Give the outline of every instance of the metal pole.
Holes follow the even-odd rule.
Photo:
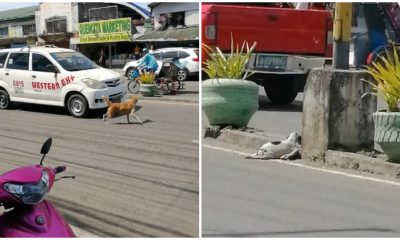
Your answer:
[[[351,29],[352,7],[352,3],[338,2],[335,8],[335,16],[333,33],[334,37],[333,52],[333,69],[349,69],[349,53],[351,37]]]
[[[111,70],[112,66],[112,51],[111,42],[109,45],[109,67]]]

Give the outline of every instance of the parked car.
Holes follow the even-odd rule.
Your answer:
[[[133,54],[115,54],[117,55],[112,55],[111,64],[113,66],[123,66],[128,62],[135,60]],[[106,67],[108,67],[110,62],[110,60],[108,57],[106,60]]]
[[[119,73],[100,67],[93,62],[81,53],[68,49],[53,47],[55,46],[40,46],[38,47],[30,47],[7,49],[0,50],[0,109],[5,109],[10,107],[13,102],[30,103],[66,107],[72,116],[77,117],[82,117],[86,115],[90,109],[95,109],[104,108],[108,105],[103,101],[103,95],[113,101],[124,100],[126,94]]]
[[[184,69],[178,71],[177,76],[180,81],[186,80],[189,76],[194,75],[199,75],[199,48],[182,48],[178,47],[176,48],[163,48],[155,50],[153,54],[157,60],[158,66],[156,73],[156,75],[160,75],[161,70],[162,68],[162,64],[164,60],[169,60],[173,58],[177,58],[181,65],[184,66]],[[138,60],[127,62],[123,69],[123,74],[129,78],[131,75],[133,70],[138,64]]]

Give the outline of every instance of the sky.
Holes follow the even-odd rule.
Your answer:
[[[38,2],[4,2],[0,0],[0,11],[11,9],[26,7],[31,6],[38,5]],[[149,3],[137,2],[136,4],[147,9],[148,9],[147,4]],[[101,2],[100,0],[99,2]]]

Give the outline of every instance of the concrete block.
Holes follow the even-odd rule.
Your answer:
[[[322,158],[328,149],[340,149],[352,152],[362,149],[372,149],[374,144],[374,128],[372,115],[376,110],[377,102],[376,97],[371,95],[361,98],[364,93],[373,91],[368,83],[361,81],[361,79],[369,79],[370,77],[365,71],[355,70],[346,70],[328,69],[324,68],[311,70],[307,80],[304,92],[303,113],[303,129],[302,138],[303,158],[308,159]]]

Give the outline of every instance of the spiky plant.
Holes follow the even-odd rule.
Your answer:
[[[385,52],[386,52],[385,56],[380,55],[377,60],[373,61],[371,66],[367,66],[367,72],[373,77],[374,81],[367,81],[373,88],[374,92],[365,94],[371,94],[380,97],[387,103],[388,107],[387,112],[399,112],[400,96],[400,62],[398,53],[396,48],[393,44],[393,53],[390,53],[386,48]]]
[[[245,71],[251,55],[256,46],[256,41],[250,48],[248,42],[244,41],[240,49],[237,43],[235,49],[234,43],[234,39],[231,33],[231,51],[229,55],[224,55],[218,46],[214,49],[204,44],[202,45],[204,50],[209,57],[205,63],[205,68],[203,69],[208,75],[212,79],[217,78],[240,79],[245,79],[250,75]]]
[[[153,72],[143,72],[143,73],[139,75],[138,80],[143,84],[154,84],[155,77],[155,73]]]

